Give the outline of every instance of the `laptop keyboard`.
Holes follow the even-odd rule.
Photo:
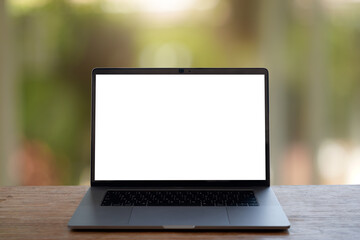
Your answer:
[[[105,196],[100,206],[259,206],[254,194],[253,191],[118,191],[112,190],[106,192]]]

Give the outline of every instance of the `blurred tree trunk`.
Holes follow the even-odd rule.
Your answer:
[[[12,51],[11,43],[10,20],[7,11],[7,0],[0,0],[0,185],[10,185],[18,183],[14,177],[14,169],[11,169],[10,160],[15,153],[17,136],[16,131],[16,119],[15,115],[16,103],[16,87],[14,69],[14,54]]]
[[[314,170],[312,172],[312,182],[317,183],[320,181],[317,168],[317,153],[321,144],[328,132],[328,119],[326,119],[327,113],[326,99],[329,85],[326,81],[328,72],[328,67],[327,40],[326,35],[327,31],[325,23],[325,16],[323,2],[318,0],[313,0],[311,6],[311,16],[310,41],[308,74],[308,92],[309,94],[307,99],[308,118],[307,139],[312,152],[313,159],[312,160],[312,166]]]
[[[289,75],[284,71],[287,69],[285,65],[287,60],[285,55],[286,47],[286,39],[287,17],[286,13],[288,13],[291,6],[289,1],[278,0],[270,1],[266,0],[262,2],[261,25],[262,30],[260,31],[265,35],[260,37],[262,38],[260,53],[265,55],[259,57],[265,60],[265,63],[271,63],[267,67],[269,71],[270,125],[270,155],[271,169],[276,169],[280,171],[283,157],[288,146],[288,137],[286,133],[288,128],[286,112],[287,107],[286,94],[286,82],[285,76]],[[281,177],[282,173],[278,171],[275,175],[271,175],[271,184],[281,184]]]

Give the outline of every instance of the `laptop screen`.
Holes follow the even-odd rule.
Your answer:
[[[95,180],[266,180],[265,126],[265,74],[216,74],[212,75],[200,74],[96,74],[95,103],[95,161],[94,176]]]

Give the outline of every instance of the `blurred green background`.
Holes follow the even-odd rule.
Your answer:
[[[354,0],[179,0],[0,0],[0,185],[64,185],[89,184],[90,146],[90,74],[93,67],[267,67],[270,73],[270,108],[271,170],[272,184],[360,184],[360,1]]]

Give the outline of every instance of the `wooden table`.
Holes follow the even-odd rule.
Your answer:
[[[141,232],[121,231],[94,231],[80,232],[70,231],[67,227],[67,223],[84,195],[88,187],[84,186],[14,187],[0,187],[0,239],[132,239],[254,239],[356,239],[360,239],[360,185],[352,186],[345,185],[341,186],[272,186],[292,225],[288,231],[273,232],[269,231],[258,232],[254,231],[210,232],[178,232],[174,231],[166,232],[157,232],[145,231]]]

